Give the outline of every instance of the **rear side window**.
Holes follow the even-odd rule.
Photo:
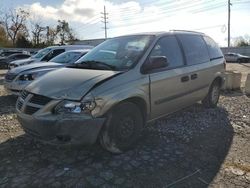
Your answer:
[[[66,49],[57,49],[53,50],[46,55],[42,60],[43,61],[48,61],[54,57],[66,51],[64,50]]]
[[[175,36],[169,36],[159,39],[159,40],[152,51],[150,55],[150,59],[151,58],[155,56],[165,56],[167,59],[169,64],[168,68],[175,68],[184,65],[183,60],[182,53],[180,49],[179,45]]]
[[[188,65],[193,65],[202,63],[207,62],[210,60],[206,44],[202,37],[198,35],[189,35],[191,34],[186,35],[182,34],[184,35],[178,35],[178,37],[182,43]]]
[[[223,55],[218,45],[209,37],[207,36],[205,36],[203,37],[207,45],[210,58],[213,59],[219,58],[224,56]]]

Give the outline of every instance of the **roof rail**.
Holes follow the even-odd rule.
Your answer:
[[[194,33],[203,34],[205,33],[195,31],[187,30],[176,30],[174,29],[169,31],[174,31],[187,32]]]

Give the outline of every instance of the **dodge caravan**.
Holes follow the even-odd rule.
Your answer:
[[[98,140],[104,148],[113,153],[121,153],[134,146],[144,126],[149,122],[201,101],[205,107],[216,107],[220,94],[220,89],[224,81],[223,74],[225,70],[225,62],[222,52],[215,42],[205,34],[187,31],[172,31],[157,33],[145,33],[118,37],[107,40],[95,48],[72,65],[51,72],[39,78],[26,87],[17,101],[16,107],[19,121],[26,133],[44,141],[55,144],[93,144]]]

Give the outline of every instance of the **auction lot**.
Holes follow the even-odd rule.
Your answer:
[[[15,111],[15,97],[8,95],[3,88],[3,77],[5,72],[1,70],[0,78],[0,187],[118,187],[231,187],[249,187],[250,183],[250,98],[239,92],[226,92],[221,96],[218,108],[214,109],[205,109],[199,103],[163,119],[158,120],[144,130],[140,140],[135,149],[120,155],[113,155],[104,150],[97,144],[91,147],[58,148],[54,146],[45,145],[33,140],[29,136],[25,135],[16,118]]]

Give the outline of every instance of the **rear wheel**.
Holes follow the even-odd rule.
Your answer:
[[[137,105],[134,104],[130,102],[126,102],[118,105],[107,115],[107,120],[100,135],[100,142],[103,148],[113,153],[121,153],[133,147],[138,139],[143,126],[143,117],[141,112]]]
[[[221,86],[218,80],[215,80],[211,85],[209,89],[209,91],[207,95],[202,101],[203,105],[208,108],[214,108],[216,107],[219,100],[220,94]]]

